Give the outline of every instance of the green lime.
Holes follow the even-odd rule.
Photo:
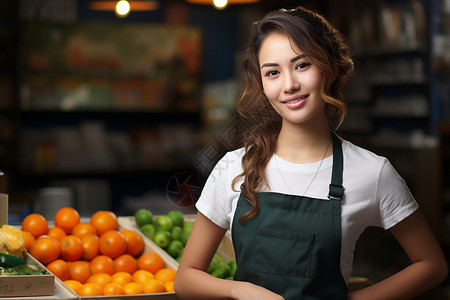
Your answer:
[[[230,276],[234,276],[235,272],[237,268],[236,261],[235,259],[230,259],[227,263],[228,267],[229,265],[230,271]]]
[[[164,249],[169,245],[172,240],[171,234],[169,231],[159,230],[158,232],[157,230],[154,236],[154,242],[160,247]]]
[[[152,240],[154,239],[154,236],[156,232],[156,229],[154,225],[152,224],[146,224],[141,227],[140,228],[141,232],[146,236]]]
[[[217,253],[215,253],[212,260],[215,261],[216,261],[217,265],[218,264],[224,263],[224,261],[222,257]]]
[[[183,227],[184,221],[184,217],[183,213],[177,210],[172,210],[167,213],[167,215],[172,221],[174,226],[178,226]]]
[[[182,235],[183,231],[181,227],[179,226],[174,226],[172,229],[171,234],[172,232],[172,239],[175,240],[181,240]]]
[[[168,246],[166,252],[174,258],[178,257],[184,247],[181,241],[177,240],[172,240]]]
[[[215,269],[211,274],[212,276],[220,278],[225,278],[229,276],[230,271],[229,267],[226,263],[222,262],[220,264],[219,262],[217,266]]]
[[[184,232],[188,234],[190,234],[193,228],[194,223],[192,222],[184,222],[183,228],[183,232]]]
[[[139,209],[135,214],[135,218],[136,224],[140,227],[141,227],[146,224],[152,224],[153,216],[151,211],[147,209],[143,208],[141,209]]]
[[[179,255],[180,260],[181,258],[181,257],[183,254],[185,248],[183,247],[180,252]]]
[[[184,246],[186,246],[189,236],[189,233],[183,232],[182,231],[181,239],[180,239]]]
[[[207,273],[212,274],[216,269],[218,265],[216,261],[212,260],[209,265],[207,271]]]
[[[166,215],[162,216],[158,216],[154,221],[154,224],[157,231],[163,230],[166,231],[171,231],[173,227],[173,223],[171,219],[167,216]]]
[[[234,280],[234,277],[233,276],[229,276],[224,279],[228,280]]]

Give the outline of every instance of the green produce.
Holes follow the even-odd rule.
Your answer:
[[[227,263],[228,267],[229,265],[230,271],[230,276],[233,277],[237,268],[236,261],[235,259],[230,259]]]
[[[159,216],[154,220],[154,224],[157,231],[163,231],[161,230],[168,231],[172,230],[173,226],[173,222],[172,221],[167,215],[162,215],[164,216]]]
[[[153,215],[150,210],[142,208],[143,209],[139,209],[135,214],[135,218],[136,224],[140,227],[141,227],[147,224],[152,224],[153,220]]]
[[[176,258],[181,255],[180,254],[184,247],[181,241],[179,240],[173,239],[168,246],[166,251],[167,251],[169,255],[170,255],[174,258]]]
[[[234,274],[236,270],[236,261],[233,259],[231,259],[226,262],[223,259],[218,253],[216,253],[211,261],[211,262],[207,270],[208,273],[218,278],[233,280]]]
[[[186,246],[189,236],[189,233],[183,232],[181,238],[182,239],[180,239],[184,246]]]
[[[194,224],[194,222],[185,222],[183,228],[183,232],[187,234],[190,234],[193,228]]]
[[[172,239],[175,240],[180,240],[181,242],[181,236],[182,238],[183,231],[182,227],[178,226],[174,226],[172,229],[171,234],[172,232]]]
[[[229,266],[225,263],[223,262],[219,262],[216,268],[212,271],[211,275],[215,277],[224,279],[225,278],[229,276],[230,276],[230,270]]]
[[[171,232],[163,230],[160,230],[156,232],[154,236],[154,242],[160,247],[164,249],[168,247],[168,246],[172,240]]]
[[[27,275],[41,275],[46,274],[45,270],[41,269],[37,266],[35,265],[23,264],[13,267],[0,267],[0,276],[6,276]]]
[[[141,232],[146,236],[152,240],[154,240],[154,236],[156,232],[156,229],[154,225],[152,224],[146,224],[140,228]]]
[[[16,256],[3,253],[0,253],[0,267],[9,268],[11,268],[26,264],[26,262],[25,260],[21,258]]]
[[[172,221],[173,225],[176,226],[183,227],[184,223],[184,214],[177,210],[173,210],[169,212],[168,211],[167,215]]]

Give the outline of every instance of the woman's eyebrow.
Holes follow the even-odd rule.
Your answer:
[[[280,66],[276,63],[265,63],[261,66],[261,70],[262,69],[266,67],[273,67]],[[306,55],[305,54],[301,54],[291,59],[290,60],[291,63],[296,61],[302,58],[306,57]]]

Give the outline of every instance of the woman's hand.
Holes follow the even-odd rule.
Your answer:
[[[234,281],[235,287],[231,291],[231,295],[233,299],[240,300],[284,300],[284,297],[274,293],[264,288],[253,284],[248,282]]]

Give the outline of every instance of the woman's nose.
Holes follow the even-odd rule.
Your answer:
[[[300,88],[300,84],[297,79],[295,75],[290,73],[285,73],[284,88],[284,92],[287,93],[293,93],[291,92],[296,91]]]

